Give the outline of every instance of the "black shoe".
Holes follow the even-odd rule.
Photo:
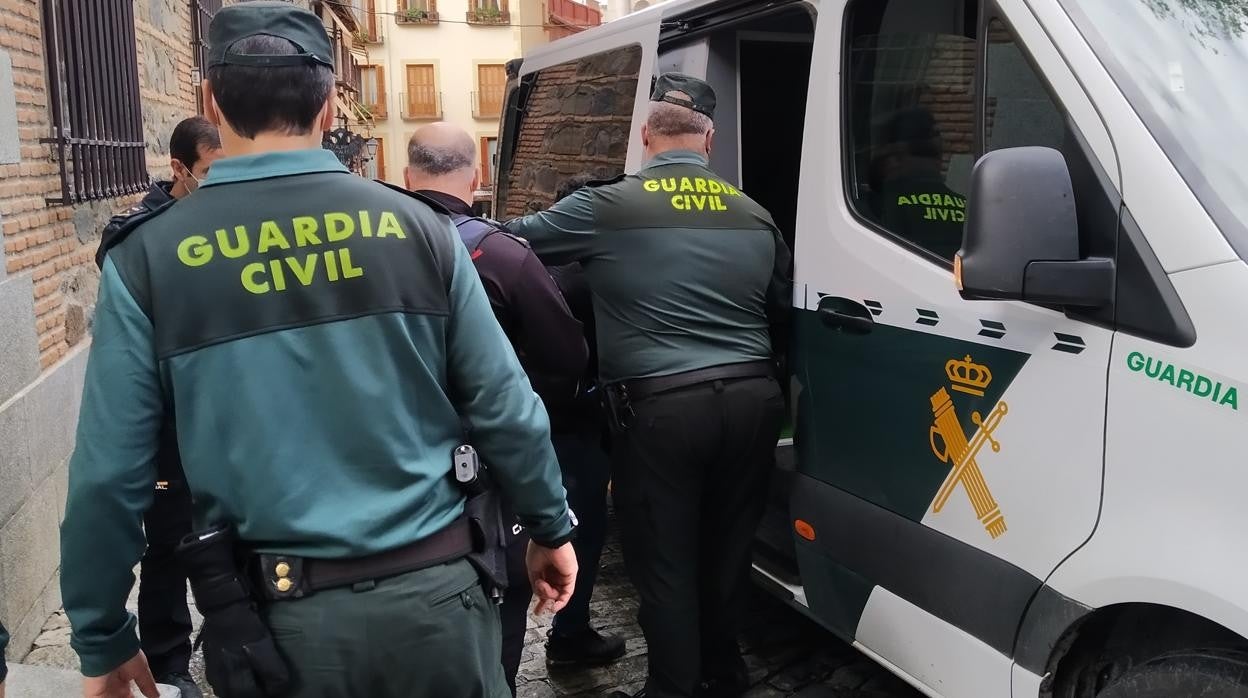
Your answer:
[[[181,673],[173,673],[157,677],[157,683],[169,685],[173,686],[180,691],[181,698],[203,698],[203,694],[201,690],[189,675]]]
[[[746,693],[750,687],[748,675],[744,668],[728,677],[723,677],[707,679],[702,682],[696,695],[700,698],[738,698]]]
[[[607,698],[645,698],[647,694],[645,688],[641,688],[637,693],[631,694],[624,691],[614,691],[607,696]]]
[[[615,662],[626,654],[625,640],[617,636],[602,634],[591,628],[587,628],[571,635],[557,634],[553,630],[549,632],[545,648],[547,664],[552,667],[599,666]]]

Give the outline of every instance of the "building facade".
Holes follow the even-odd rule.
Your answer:
[[[101,229],[113,213],[132,204],[148,187],[148,175],[169,176],[168,140],[174,124],[197,111],[192,9],[186,0],[8,0],[0,4],[0,225],[3,231],[0,253],[0,619],[14,636],[7,652],[12,660],[22,657],[49,614],[60,607],[58,528],[65,501],[67,459],[72,450],[99,276],[93,261]]]
[[[507,79],[504,64],[533,47],[601,23],[601,12],[597,5],[567,0],[364,0],[367,23],[359,38],[366,43],[366,65],[362,68],[360,102],[373,126],[371,135],[378,140],[377,155],[369,165],[369,176],[402,185],[407,143],[414,131],[422,125],[439,120],[455,123],[474,136],[478,146],[483,188],[479,199],[489,198],[486,189],[493,180],[497,138]]]
[[[647,8],[665,1],[666,0],[606,0],[606,20],[615,20],[627,15]]]

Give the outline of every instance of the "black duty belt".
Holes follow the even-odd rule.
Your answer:
[[[665,376],[627,380],[620,383],[624,388],[629,399],[634,402],[656,395],[678,389],[714,381],[763,377],[774,377],[775,371],[773,363],[767,360],[756,361],[719,365]]]
[[[251,556],[248,570],[262,598],[272,601],[297,599],[319,591],[369,582],[450,562],[467,556],[474,548],[470,524],[466,517],[460,517],[444,529],[413,543],[383,552],[357,558],[339,559],[305,558],[291,555],[258,553]]]

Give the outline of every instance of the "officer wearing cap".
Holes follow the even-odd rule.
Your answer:
[[[789,253],[768,212],[706,166],[713,138],[714,90],[705,82],[682,74],[664,74],[656,80],[649,116],[640,133],[648,161],[638,173],[582,189],[546,210],[508,224],[550,265],[580,261],[592,290],[598,337],[599,366],[615,428],[612,445],[614,500],[620,520],[625,564],[641,598],[640,619],[650,652],[646,696],[737,695],[745,689],[747,673],[736,642],[741,600],[747,588],[751,542],[762,511],[768,474],[785,407],[775,375],[771,329],[790,308]]]
[[[128,696],[131,680],[150,698],[158,696],[125,603],[144,544],[140,517],[152,500],[159,427],[172,413],[198,525],[213,525],[211,537],[231,531],[245,565],[223,578],[230,590],[244,588],[235,578],[248,578],[269,645],[241,643],[242,652],[217,657],[222,683],[280,656],[287,669],[280,695],[293,697],[510,696],[501,668],[498,614],[466,556],[474,547],[462,493],[448,474],[466,424],[502,491],[532,535],[528,570],[541,606],[560,608],[571,595],[577,566],[569,543],[573,525],[550,440],[547,417],[495,319],[470,260],[444,210],[429,201],[351,175],[319,142],[334,120],[331,42],[317,16],[281,1],[227,5],[212,19],[205,95],[207,117],[219,126],[226,158],[217,161],[197,193],[134,223],[105,259],[62,534],[62,589],[88,696]],[[245,613],[251,604],[213,598]],[[197,535],[182,544],[194,548],[210,537]],[[260,656],[252,650],[276,644],[276,652]]]

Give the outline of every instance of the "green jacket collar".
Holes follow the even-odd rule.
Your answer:
[[[300,174],[327,172],[349,172],[329,150],[317,148],[300,150],[272,152],[221,159],[213,163],[208,175],[201,185],[205,187],[229,183],[251,181]]]
[[[708,163],[706,157],[694,151],[686,150],[672,150],[657,155],[645,164],[643,169],[664,165],[673,164],[693,164],[705,167]]]

